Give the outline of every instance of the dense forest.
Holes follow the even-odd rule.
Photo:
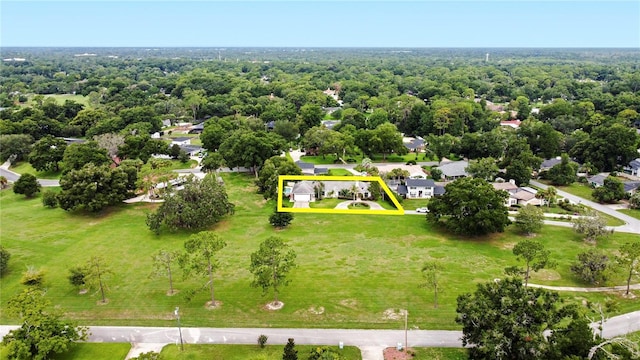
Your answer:
[[[617,170],[637,156],[638,136],[635,128],[640,125],[640,52],[636,49],[425,49],[201,48],[3,48],[0,75],[0,131],[7,144],[9,134],[28,135],[31,144],[49,135],[57,137],[87,137],[117,133],[124,138],[117,148],[119,157],[149,159],[143,150],[151,134],[162,129],[162,121],[204,123],[202,145],[211,152],[224,149],[223,142],[239,132],[252,133],[248,140],[268,139],[264,145],[275,150],[297,142],[320,153],[369,154],[395,150],[384,141],[380,126],[390,122],[402,134],[427,138],[427,151],[438,157],[454,154],[474,159],[490,157],[503,160],[499,165],[535,169],[543,159],[566,153],[592,172]],[[62,104],[41,95],[72,94],[84,96],[84,104],[69,99]],[[522,120],[517,130],[500,126],[500,120]],[[322,119],[342,120],[332,130],[320,127]],[[248,163],[225,158],[228,164],[260,166],[263,159]],[[1,151],[5,159],[9,151]]]

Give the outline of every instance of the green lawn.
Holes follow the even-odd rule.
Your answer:
[[[331,198],[325,198],[323,199],[318,201],[310,202],[309,204],[310,208],[316,208],[331,209],[335,208],[338,204],[347,200],[343,199]]]
[[[57,104],[63,105],[66,100],[71,100],[81,104],[85,106],[85,108],[90,108],[89,99],[87,96],[80,95],[66,94],[50,94],[44,95],[45,99],[47,98],[51,98],[55,99]],[[26,104],[30,106],[34,105],[33,100],[34,95],[30,95],[29,100]]]
[[[586,184],[582,184],[577,182],[567,186],[557,186],[557,189],[564,191],[573,195],[575,195],[591,201],[597,202],[592,196],[593,188]]]
[[[329,169],[329,172],[328,172],[330,176],[353,176],[354,174],[347,170],[338,168],[339,169]]]
[[[126,343],[76,343],[69,352],[53,357],[52,360],[113,360],[124,359],[130,350],[132,344]],[[4,360],[7,359],[4,347],[0,344],[0,360]]]
[[[42,207],[40,195],[31,200],[4,190],[0,194],[0,223],[2,227],[2,244],[12,254],[8,273],[3,276],[0,308],[5,308],[8,299],[23,288],[18,281],[28,265],[44,270],[48,298],[81,324],[104,325],[174,326],[173,308],[180,306],[184,326],[247,327],[385,328],[401,329],[401,321],[386,319],[383,314],[387,309],[409,309],[409,326],[424,329],[457,329],[455,322],[456,297],[461,293],[473,291],[476,284],[503,277],[503,268],[517,263],[511,252],[512,245],[524,238],[509,227],[506,232],[479,238],[466,238],[444,233],[426,222],[423,216],[354,215],[298,213],[288,228],[276,231],[267,221],[275,205],[256,193],[253,176],[224,172],[223,176],[232,201],[236,204],[235,213],[212,228],[229,244],[219,253],[220,267],[215,276],[217,298],[224,306],[215,310],[205,310],[206,292],[199,292],[189,302],[185,296],[189,290],[201,287],[206,279],[193,277],[182,279],[177,268],[174,287],[181,292],[171,297],[165,296],[168,286],[166,279],[150,278],[152,254],[160,249],[177,250],[182,248],[188,232],[164,233],[157,237],[145,226],[146,214],[156,208],[157,204],[124,204],[98,214],[77,214]],[[278,235],[287,241],[297,253],[298,267],[292,271],[290,286],[281,288],[280,299],[286,304],[282,310],[275,312],[265,311],[262,306],[272,298],[259,289],[250,287],[251,275],[248,270],[251,254],[266,237]],[[551,256],[558,264],[557,268],[533,274],[532,282],[553,285],[580,286],[568,269],[578,253],[591,247],[569,228],[547,226],[535,237],[551,251]],[[84,262],[92,255],[102,255],[114,273],[105,279],[109,289],[107,305],[97,305],[98,295],[94,292],[80,296],[66,279],[70,267]],[[433,309],[429,292],[420,287],[422,263],[430,259],[438,259],[446,264],[441,278],[444,285],[438,309]],[[598,242],[598,247],[611,254],[625,241],[640,239],[639,235],[616,233]],[[619,297],[620,313],[640,309],[640,301]],[[585,298],[596,300],[605,297],[600,294],[568,294],[565,298],[580,303]],[[0,312],[0,323],[16,322]],[[323,313],[315,314],[319,307],[325,308]]]
[[[61,172],[36,171],[29,162],[23,161],[12,165],[9,169],[13,171],[20,174],[24,174],[28,173],[33,175],[40,179],[60,179]]]
[[[427,207],[429,202],[429,199],[405,199],[401,204],[405,210],[414,210],[420,207]]]
[[[637,219],[640,219],[640,209],[622,209],[617,211],[633,217]]]
[[[412,359],[419,360],[468,360],[468,353],[466,349],[460,348],[414,348],[412,349],[415,355]]]
[[[192,360],[207,359],[242,360],[278,360],[282,359],[284,345],[268,345],[261,349],[258,345],[195,345],[187,344],[184,351],[181,351],[179,346],[171,345],[164,347],[161,353],[163,359],[170,360],[187,359]],[[359,348],[352,346],[346,346],[341,350],[336,346],[327,346],[327,347],[343,356],[345,360],[358,360],[362,359],[361,353]],[[296,345],[295,348],[298,352],[298,358],[301,360],[307,359],[309,353],[319,346],[309,345]]]

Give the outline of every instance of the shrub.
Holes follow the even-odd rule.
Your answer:
[[[54,191],[48,190],[47,190],[43,192],[42,197],[42,202],[44,206],[50,208],[54,208],[58,207],[58,202],[57,195]]]
[[[33,196],[40,191],[41,186],[38,182],[35,176],[27,173],[20,176],[20,178],[14,183],[13,190],[15,194],[22,194],[28,197],[32,197]]]
[[[415,165],[417,164],[415,160],[410,160],[406,162],[406,165]]]
[[[266,345],[268,338],[268,336],[261,334],[258,338],[257,340],[258,344],[261,348],[264,348]]]
[[[269,218],[269,221],[272,226],[279,228],[283,228],[289,225],[293,219],[293,214],[289,212],[279,212],[275,211]]]
[[[571,267],[571,271],[580,279],[585,282],[591,284],[603,284],[607,279],[606,271],[609,265],[609,257],[598,250],[594,249],[590,249],[589,251],[578,254],[578,261],[574,262]]]
[[[21,284],[32,287],[41,287],[43,283],[44,277],[44,273],[43,271],[30,266],[24,274],[21,280]]]
[[[0,246],[0,275],[4,274],[4,273],[8,268],[8,262],[11,256],[11,255],[4,247]]]
[[[86,269],[80,266],[79,266],[74,267],[69,269],[69,274],[67,278],[69,280],[70,284],[79,288],[85,286],[86,280]]]

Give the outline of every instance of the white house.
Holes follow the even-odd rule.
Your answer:
[[[189,137],[177,137],[171,139],[171,143],[170,146],[176,145],[181,146],[190,145],[191,141],[191,138]]]
[[[414,179],[410,178],[406,180],[405,185],[398,185],[397,189],[397,193],[402,196],[408,199],[422,199],[429,198],[433,197],[436,185],[432,179]]]

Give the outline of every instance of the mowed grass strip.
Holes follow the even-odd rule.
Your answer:
[[[297,213],[291,226],[283,230],[275,230],[267,221],[276,204],[256,193],[253,176],[222,173],[231,199],[236,205],[235,213],[211,228],[229,244],[219,254],[220,269],[215,273],[216,298],[224,304],[216,310],[204,309],[209,294],[202,290],[189,301],[185,294],[204,285],[207,279],[193,276],[184,280],[178,267],[174,268],[176,295],[167,297],[168,283],[165,278],[151,278],[151,255],[160,249],[181,250],[190,232],[164,232],[158,236],[149,231],[145,223],[146,215],[159,205],[144,203],[118,206],[98,214],[71,214],[58,209],[44,209],[39,197],[28,200],[9,191],[0,192],[0,213],[2,245],[11,252],[10,271],[3,277],[0,307],[4,308],[9,298],[24,287],[18,281],[29,265],[44,270],[48,299],[66,311],[66,316],[91,325],[138,325],[175,326],[174,308],[180,306],[182,326],[249,327],[384,328],[403,329],[403,319],[397,316],[399,309],[409,309],[409,327],[423,329],[456,329],[455,318],[456,297],[462,293],[474,291],[477,284],[503,277],[505,267],[518,264],[510,249],[523,237],[510,228],[504,233],[478,238],[464,238],[445,233],[426,222],[424,216],[350,215]],[[251,287],[250,256],[268,236],[279,236],[286,240],[297,253],[298,267],[290,273],[290,286],[281,288],[279,297],[285,304],[284,309],[274,312],[263,309],[273,295]],[[531,282],[552,285],[579,286],[569,269],[577,254],[590,248],[571,229],[547,226],[535,237],[550,250],[559,267],[534,274]],[[99,295],[94,291],[82,296],[67,282],[68,269],[95,255],[102,256],[113,272],[104,279],[108,287],[108,305],[98,305]],[[431,292],[418,286],[422,280],[420,270],[424,261],[437,259],[444,264],[438,310],[433,308]],[[565,296],[581,303],[581,299],[601,300],[605,296],[616,297],[621,304],[621,312],[640,309],[640,303],[610,294],[581,294]],[[616,233],[599,241],[598,247],[612,254],[623,242],[640,238],[636,235]],[[16,322],[3,312],[0,316],[1,323]]]
[[[125,358],[131,348],[131,344],[127,343],[75,343],[68,352],[54,356],[50,359],[57,360],[120,360]],[[7,358],[6,349],[7,348],[0,344],[0,360],[6,360]]]
[[[256,345],[198,345],[186,344],[183,352],[179,346],[172,345],[165,346],[161,352],[162,359],[172,360],[187,359],[191,360],[208,359],[241,360],[253,359],[260,360],[278,360],[282,359],[284,349],[284,345],[266,345],[263,349]],[[327,346],[325,347],[339,354],[346,360],[358,360],[362,359],[361,353],[359,348],[352,346],[345,346],[341,349],[337,346]],[[302,360],[307,358],[311,351],[322,346],[310,345],[297,345],[296,343],[295,348],[298,352],[298,358]]]

